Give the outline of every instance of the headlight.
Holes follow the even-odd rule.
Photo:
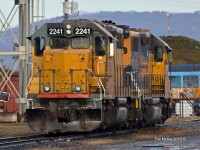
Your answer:
[[[81,90],[81,86],[80,85],[76,85],[75,88],[75,92],[80,92]]]
[[[66,34],[71,34],[71,30],[66,30]]]
[[[45,85],[44,88],[44,89],[45,92],[49,92],[50,90],[50,86],[49,85]]]
[[[66,26],[66,30],[67,28],[68,30],[71,29],[71,25],[69,24],[67,24]]]

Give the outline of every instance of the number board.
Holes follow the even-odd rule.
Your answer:
[[[92,31],[91,28],[75,28],[74,30],[74,34],[77,35],[91,35]]]
[[[51,36],[56,35],[64,35],[64,29],[62,28],[48,28],[48,32],[47,30],[48,34],[49,35],[53,35]]]

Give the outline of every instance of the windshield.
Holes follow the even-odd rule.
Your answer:
[[[69,42],[68,38],[64,37],[53,37],[55,38],[51,38],[50,41],[50,46],[52,49],[67,48],[69,44]]]
[[[89,38],[83,37],[75,37],[77,38],[72,38],[72,48],[81,49],[85,49],[89,48],[90,44],[90,42]]]

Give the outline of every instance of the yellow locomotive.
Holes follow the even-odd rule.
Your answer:
[[[60,23],[49,23],[45,24],[30,37],[32,48],[33,75],[30,79],[29,93],[28,97],[32,100],[32,104],[27,111],[27,119],[29,127],[34,130],[53,132],[75,132],[73,131],[84,132],[91,131],[99,128],[118,127],[132,127],[152,125],[156,123],[163,123],[170,115],[171,102],[170,87],[168,73],[168,68],[170,60],[170,55],[172,50],[164,41],[152,34],[147,30],[129,28],[127,25],[117,25],[111,21],[102,21],[81,19],[79,20],[66,20]]]

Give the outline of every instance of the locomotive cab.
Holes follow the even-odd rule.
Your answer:
[[[95,88],[89,88],[89,86],[93,84],[97,84],[96,81],[91,79],[91,82],[85,79],[90,77],[89,71],[93,71],[92,73],[96,76],[101,76],[102,78],[105,76],[106,66],[106,59],[110,51],[109,49],[110,47],[113,55],[113,47],[115,40],[111,34],[105,30],[98,29],[99,25],[85,20],[81,21],[69,21],[66,23],[51,23],[45,25],[35,33],[32,37],[32,57],[34,64],[33,70],[34,78],[38,77],[39,88],[31,88],[34,83],[32,82],[30,87],[30,93],[77,93],[88,93],[91,91],[95,91]],[[85,25],[80,26],[83,22]],[[38,89],[38,92],[33,90]],[[63,76],[58,77],[59,74]]]
[[[33,75],[31,78],[29,89],[29,98],[34,99],[34,108],[27,109],[28,122],[30,127],[34,130],[51,130],[51,121],[48,121],[48,115],[51,114],[57,114],[49,119],[57,121],[57,125],[54,125],[55,130],[59,130],[61,126],[65,126],[62,124],[68,124],[68,122],[74,122],[64,128],[68,131],[90,131],[100,126],[102,115],[101,109],[102,99],[106,95],[105,90],[105,78],[108,74],[112,75],[113,72],[109,73],[107,63],[108,59],[112,59],[115,52],[116,40],[111,33],[106,30],[98,23],[94,21],[84,20],[68,20],[62,23],[52,23],[46,24],[33,34],[31,38],[32,46]],[[95,120],[89,122],[90,126],[83,127],[88,118]],[[38,128],[35,124],[45,120],[42,128]],[[85,117],[81,126],[78,125],[77,120],[80,122],[80,118]],[[38,120],[37,116],[43,116],[47,119]],[[107,81],[107,86],[110,82],[114,82],[111,80]],[[71,111],[76,112],[70,116]],[[110,88],[111,92],[113,89],[111,86]],[[73,126],[78,126],[77,128],[73,128]]]

